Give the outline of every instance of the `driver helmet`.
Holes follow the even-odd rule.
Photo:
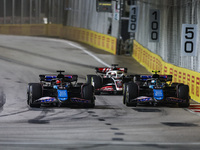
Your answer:
[[[60,80],[56,80],[56,84],[60,84],[62,82]]]
[[[116,73],[114,72],[111,73],[112,76],[116,76]]]
[[[156,80],[152,80],[151,83],[153,85],[157,84],[156,83]]]

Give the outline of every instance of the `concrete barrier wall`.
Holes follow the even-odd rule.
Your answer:
[[[76,41],[91,45],[91,46],[104,50],[113,54],[116,54],[116,51],[117,39],[114,37],[96,32],[86,29],[73,27],[60,25],[56,24],[33,24],[29,25],[27,24],[21,25],[0,25],[0,34],[15,35],[37,36],[57,37]]]
[[[26,24],[22,25],[12,25],[14,24],[10,25],[10,24],[8,25],[0,25],[0,34],[16,35],[25,35],[38,36],[36,35],[41,36],[46,36],[47,32],[46,31],[47,25],[39,24],[40,25],[36,24],[30,25]]]
[[[173,75],[173,82],[177,82],[187,84],[190,88],[190,95],[192,99],[198,102],[200,102],[200,73],[183,68],[167,63],[164,61],[162,59],[159,55],[155,54],[144,47],[136,41],[134,41],[133,55],[131,56],[134,58],[150,72],[153,70],[159,70],[162,72],[159,74],[168,74]]]

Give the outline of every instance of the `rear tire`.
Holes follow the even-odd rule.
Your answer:
[[[91,84],[92,82],[92,77],[96,76],[94,75],[87,75],[86,78],[86,82],[87,84]]]
[[[95,75],[95,76],[92,77],[92,85],[93,85],[95,90],[95,94],[97,95],[101,94],[99,93],[101,92],[96,90],[99,89],[102,87],[102,81],[100,76]]]
[[[175,87],[179,84],[175,82],[171,84],[171,87]]]
[[[92,85],[88,84],[87,84],[83,86],[82,93],[82,98],[88,100],[92,101],[91,102],[91,103],[84,104],[85,107],[90,108],[94,108],[95,107],[94,94],[94,89]]]
[[[40,83],[30,83],[28,84],[27,95],[27,102],[30,107],[32,107],[39,108],[40,106],[40,104],[34,104],[34,102],[38,99],[42,97],[42,87]]]
[[[134,99],[138,97],[138,85],[136,83],[130,82],[132,83],[128,83],[127,86],[126,90],[125,94],[126,92],[125,97],[125,105],[128,106],[137,106],[137,102],[131,102],[131,99]]]
[[[127,84],[129,83],[124,83],[123,86],[123,104],[125,104],[126,96],[126,92]]]

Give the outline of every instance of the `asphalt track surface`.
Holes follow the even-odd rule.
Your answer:
[[[53,107],[29,108],[26,103],[26,92],[27,84],[31,82],[39,82],[38,74],[51,73],[55,73],[56,70],[64,70],[69,74],[77,74],[79,77],[79,82],[85,82],[85,76],[88,74],[95,74],[94,67],[108,66],[113,63],[117,63],[121,66],[127,67],[130,74],[137,73],[148,73],[145,69],[129,56],[114,56],[106,52],[95,49],[88,46],[71,41],[38,37],[12,36],[0,35],[0,84],[2,88],[1,95],[1,101],[4,106],[0,108],[0,149],[5,150],[32,150],[36,149],[45,150],[53,150],[57,149],[62,150],[85,150],[100,150],[104,149],[127,150],[133,149],[142,150],[153,150],[166,149],[170,150],[179,149],[199,149],[200,145],[200,116],[192,113],[185,109],[174,106],[153,107],[149,106],[127,107],[122,104],[122,96],[118,95],[104,95],[96,96],[96,107],[92,109],[70,108],[63,107],[59,108]]]

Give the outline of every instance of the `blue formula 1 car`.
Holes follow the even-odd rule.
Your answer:
[[[92,108],[95,106],[95,102],[94,89],[92,85],[88,84],[81,83],[77,83],[78,77],[77,75],[67,75],[61,74],[65,71],[56,71],[60,73],[57,75],[39,75],[40,79],[40,83],[30,83],[28,84],[27,93],[27,102],[30,107],[40,107],[42,103],[43,104],[48,104],[48,105],[52,104],[56,106],[67,105],[76,105],[85,107]]]
[[[137,104],[151,104],[155,106],[159,104],[178,104],[180,108],[181,107],[189,107],[189,98],[190,100],[189,91],[189,86],[181,83],[172,83],[171,85],[172,79],[172,75],[158,75],[157,73],[160,71],[152,71],[156,74],[151,75],[134,75],[134,82],[130,82],[125,84],[123,88],[123,103],[127,106],[137,106]]]

